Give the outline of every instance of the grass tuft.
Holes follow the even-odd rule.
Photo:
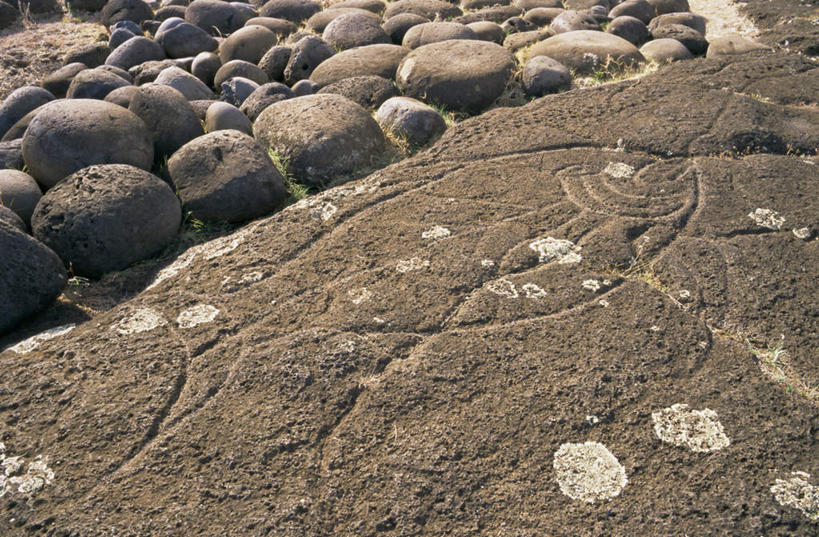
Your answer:
[[[290,205],[308,197],[315,188],[310,185],[302,182],[291,173],[289,165],[289,160],[285,155],[272,148],[268,148],[268,155],[272,162],[284,179],[288,198],[284,201],[284,206]]]

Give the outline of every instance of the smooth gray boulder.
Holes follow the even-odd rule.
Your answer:
[[[18,137],[18,139],[6,141],[0,141],[0,169],[20,169],[23,167],[24,163],[22,156],[22,139]]]
[[[254,81],[243,77],[232,77],[221,84],[221,99],[240,108],[248,97],[261,86]]]
[[[260,86],[253,91],[248,97],[243,100],[240,109],[247,117],[251,121],[255,121],[259,114],[267,107],[279,101],[295,97],[295,93],[290,88],[283,84],[278,82],[271,82]]]
[[[74,76],[70,84],[66,93],[66,97],[70,99],[104,99],[108,94],[114,90],[131,84],[119,76],[108,71],[96,68],[82,70]]]
[[[263,4],[259,11],[260,16],[285,19],[297,24],[308,19],[313,15],[322,9],[320,4],[312,0],[271,0]]]
[[[150,61],[162,60],[166,58],[163,48],[155,41],[147,37],[139,36],[127,41],[121,45],[110,54],[105,61],[105,64],[117,67],[126,70],[145,62]]]
[[[101,21],[106,26],[110,26],[120,21],[131,21],[138,24],[153,18],[153,11],[149,5],[141,0],[108,0],[101,12]]]
[[[648,60],[659,64],[689,59],[693,58],[692,52],[678,40],[669,38],[662,38],[649,41],[643,45],[640,49],[641,54]]]
[[[524,90],[529,96],[536,97],[540,97],[546,94],[553,93],[571,88],[572,78],[569,69],[557,61],[546,56],[536,56],[527,61],[523,68],[522,79]]]
[[[240,77],[248,79],[260,85],[268,82],[269,80],[266,73],[256,65],[242,60],[232,60],[224,64],[215,72],[213,86],[220,89],[223,83],[235,77]]]
[[[502,44],[507,37],[507,35],[503,28],[497,23],[489,21],[477,21],[467,25],[476,35],[476,39],[486,41]]]
[[[671,24],[678,24],[689,27],[704,35],[706,34],[707,21],[703,16],[688,12],[677,12],[665,14],[652,18],[648,25],[649,30],[653,31],[654,29]]]
[[[195,0],[187,6],[185,13],[185,20],[190,23],[200,28],[213,36],[222,35],[227,35],[241,28],[247,18],[231,3],[218,0]]]
[[[293,22],[283,19],[271,17],[254,17],[245,22],[245,26],[257,25],[262,26],[272,31],[277,35],[279,39],[283,39],[297,30],[298,26]]]
[[[452,22],[430,22],[416,25],[408,29],[403,38],[402,42],[402,46],[412,49],[432,43],[443,41],[459,39],[478,40],[478,35],[470,28],[463,24]]]
[[[31,216],[36,206],[42,195],[42,193],[35,179],[26,173],[18,170],[5,169],[0,171],[0,204],[16,213],[28,226],[30,224]]]
[[[410,50],[401,46],[389,44],[376,44],[343,51],[325,60],[312,72],[310,79],[323,86],[335,83],[347,78],[362,76],[378,76],[388,79],[394,79],[397,68],[401,61],[409,54]]]
[[[0,223],[4,223],[13,227],[22,232],[27,233],[27,225],[20,217],[20,216],[10,209],[0,204]]]
[[[139,87],[130,85],[132,86],[125,86],[114,90],[106,96],[103,100],[123,107],[127,109],[130,105],[131,100],[135,94],[139,91]]]
[[[158,84],[165,85],[173,88],[180,92],[188,101],[210,99],[216,97],[207,85],[198,78],[179,67],[173,66],[162,70],[156,78],[154,82]]]
[[[244,27],[233,33],[219,45],[219,55],[222,62],[226,63],[232,60],[243,60],[254,64],[258,63],[268,50],[277,43],[278,38],[274,32],[262,26],[254,26]]]
[[[285,100],[272,105],[263,111],[254,124],[254,137],[264,148],[276,151],[287,159],[289,171],[301,180],[314,184],[325,184],[342,176],[365,169],[373,164],[384,152],[386,143],[383,133],[377,123],[365,109],[350,100],[336,94],[316,94]]]
[[[299,81],[293,85],[291,89],[296,96],[301,96],[312,95],[318,92],[321,86],[313,81],[308,79],[304,79]]]
[[[652,18],[656,16],[655,8],[645,0],[626,0],[612,8],[609,12],[609,16],[613,19],[620,16],[630,16],[636,18],[645,24],[648,24]]]
[[[0,251],[11,255],[0,255],[0,334],[7,332],[22,320],[48,306],[61,293],[67,282],[67,273],[63,263],[56,253],[34,238],[5,222],[0,222]]]
[[[530,52],[530,58],[537,56],[547,56],[552,58],[578,73],[583,74],[588,74],[603,68],[614,72],[628,67],[632,67],[642,63],[645,59],[636,47],[631,43],[619,37],[604,32],[581,30],[556,35],[534,45]]]
[[[207,107],[205,118],[205,128],[208,133],[220,130],[237,130],[252,136],[252,124],[248,117],[237,108],[231,104],[223,102],[214,102]]]
[[[82,63],[91,68],[104,64],[106,59],[111,52],[110,48],[106,42],[96,42],[83,44],[72,47],[68,50],[63,58],[63,65],[67,65],[73,63]]]
[[[265,151],[251,136],[236,130],[220,130],[205,135],[190,142],[177,151],[169,161],[168,170],[185,210],[190,211],[193,217],[206,221],[241,222],[267,214],[279,207],[287,196],[284,179]]]
[[[383,16],[384,22],[395,16],[406,13],[410,13],[424,17],[430,21],[436,19],[443,20],[462,15],[463,13],[460,8],[448,2],[441,0],[397,0],[399,1],[390,3],[384,12]]]
[[[8,130],[30,112],[55,99],[55,96],[48,91],[42,88],[34,86],[26,86],[17,89],[12,92],[4,99],[0,105],[0,138],[4,137]]]
[[[172,154],[183,145],[194,138],[201,136],[204,132],[199,119],[186,98],[179,91],[169,86],[155,83],[151,83],[140,87],[140,91],[132,97],[129,107],[130,111],[144,121],[153,136],[155,157],[158,159]]]
[[[69,87],[74,77],[80,72],[89,68],[84,64],[76,62],[64,66],[45,77],[41,82],[42,88],[50,92],[57,98],[65,97]]]
[[[327,25],[322,34],[322,39],[339,51],[380,43],[391,43],[390,37],[381,27],[380,19],[367,12],[366,14],[352,13],[343,15],[334,19]]]
[[[183,21],[166,29],[160,28],[155,37],[156,40],[163,49],[169,58],[182,58],[190,56],[195,56],[202,52],[208,52],[216,50],[219,46],[217,41],[208,32],[196,25],[191,23]]]
[[[678,40],[695,55],[706,54],[708,47],[708,43],[703,34],[688,26],[680,24],[669,24],[661,26],[655,27],[651,32],[653,38],[658,39],[669,38]]]
[[[345,78],[323,87],[316,93],[331,93],[341,95],[369,110],[375,110],[385,101],[392,97],[398,96],[398,90],[390,80],[379,76],[370,75]]]
[[[549,26],[550,29],[553,33],[558,34],[575,31],[585,30],[592,31],[600,31],[600,25],[592,16],[585,12],[574,10],[566,10],[556,16]]]
[[[407,97],[394,97],[385,101],[378,109],[375,115],[375,119],[383,129],[403,138],[412,146],[421,146],[443,133],[446,129],[446,122],[439,112],[420,101]]]
[[[382,24],[382,28],[390,37],[393,43],[399,45],[402,43],[404,36],[409,29],[416,25],[430,22],[430,20],[426,17],[412,13],[404,13],[394,16],[387,20]]]
[[[24,159],[30,173],[44,189],[50,188],[63,178],[78,170],[94,164],[128,164],[144,169],[150,169],[154,159],[153,137],[145,122],[128,110],[109,102],[88,99],[59,100],[44,105],[31,122],[23,137],[22,147]]]
[[[221,61],[216,53],[208,52],[203,52],[194,57],[191,67],[191,73],[204,83],[208,88],[213,87],[214,77],[222,65]]]
[[[97,278],[110,271],[119,270],[151,256],[166,246],[177,233],[181,220],[180,202],[169,186],[159,178],[146,171],[129,165],[110,164],[90,166],[75,172],[46,193],[39,202],[32,218],[32,231],[35,237],[54,250],[72,270],[74,274]]]
[[[321,34],[332,21],[340,17],[350,14],[358,14],[372,19],[380,24],[382,18],[370,11],[358,8],[335,8],[333,9],[326,9],[317,13],[309,18],[306,23],[307,27],[311,29],[318,34]]]
[[[622,38],[639,47],[650,39],[651,35],[646,25],[637,18],[629,16],[621,16],[612,20],[606,28],[606,32]]]
[[[405,95],[457,110],[476,113],[491,105],[503,92],[515,66],[515,59],[509,51],[494,43],[472,40],[455,40],[434,43],[417,48],[406,56],[397,69],[396,80],[398,87]]]

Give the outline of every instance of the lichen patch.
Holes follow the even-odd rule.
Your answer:
[[[625,163],[619,162],[609,162],[603,172],[612,177],[618,179],[627,179],[632,177],[635,172],[635,168]]]
[[[540,263],[547,263],[555,261],[559,264],[571,264],[580,262],[582,258],[579,253],[582,247],[575,245],[572,241],[547,237],[530,243],[529,247],[538,254]]]
[[[486,288],[489,291],[497,295],[507,298],[519,298],[519,293],[514,284],[505,278],[504,278],[487,283]]]
[[[13,351],[19,354],[25,354],[34,350],[46,341],[54,339],[67,333],[74,329],[76,325],[74,324],[68,324],[49,329],[36,335],[24,340],[9,348],[9,350]]]
[[[148,308],[140,308],[128,316],[122,319],[111,328],[121,335],[128,335],[146,332],[166,324],[166,321],[162,315],[154,309]]]
[[[583,443],[565,443],[555,452],[553,464],[557,481],[562,493],[571,498],[589,503],[611,499],[619,495],[627,484],[627,476],[624,468],[613,454],[603,444],[596,442],[587,442]]]
[[[804,228],[793,229],[792,232],[795,237],[801,240],[809,240],[812,235],[811,229],[808,227],[802,227]]]
[[[423,260],[417,257],[412,258],[407,260],[399,260],[396,266],[396,270],[400,273],[404,273],[412,271],[421,270],[428,268],[430,264],[429,260]]]
[[[765,208],[757,208],[746,216],[750,217],[758,226],[777,231],[780,230],[786,219],[775,211]]]
[[[328,202],[323,205],[316,207],[312,208],[310,212],[310,217],[317,220],[326,221],[330,219],[338,212],[338,208],[333,204]]]
[[[537,285],[532,283],[526,283],[521,288],[526,298],[537,299],[541,299],[547,297],[547,292],[543,289]]]
[[[582,282],[582,287],[587,290],[592,292],[596,292],[601,289],[601,285],[599,281],[595,279],[587,279]]]
[[[184,329],[211,322],[217,317],[220,311],[212,305],[200,304],[182,311],[178,316],[176,321],[179,327]]]
[[[797,509],[807,518],[814,521],[819,521],[819,487],[813,485],[809,482],[810,474],[798,471],[792,473],[790,479],[776,479],[775,483],[770,489],[777,502],[784,507],[789,507]]]
[[[369,301],[373,297],[373,293],[365,287],[360,288],[348,290],[348,295],[352,303],[356,305]]]
[[[55,476],[54,472],[48,465],[47,457],[38,456],[26,465],[25,461],[21,456],[8,457],[5,453],[5,445],[0,442],[0,498],[10,493],[18,493],[30,498],[46,486],[52,484]]]
[[[655,433],[661,441],[680,447],[686,447],[695,452],[707,452],[720,450],[730,445],[730,440],[726,435],[716,412],[708,408],[701,410],[690,410],[687,404],[676,404],[651,414]]]
[[[422,239],[433,240],[442,239],[451,236],[450,230],[444,227],[437,225],[422,233]]]
[[[145,289],[148,290],[156,286],[162,282],[179,274],[184,269],[188,267],[193,261],[196,255],[196,250],[189,250],[180,256],[171,264],[159,271],[153,282]]]

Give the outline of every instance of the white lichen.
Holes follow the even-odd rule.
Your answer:
[[[68,324],[49,329],[20,342],[8,349],[19,354],[25,354],[34,350],[46,341],[54,339],[67,333],[74,329],[76,325],[74,324]]]
[[[212,322],[221,311],[211,305],[199,304],[183,311],[179,314],[176,321],[179,327],[184,329],[193,327],[202,324]]]
[[[599,302],[599,304],[603,307],[609,307],[610,303],[606,300],[605,299],[601,299]]]
[[[554,455],[553,465],[561,492],[572,499],[592,503],[613,498],[619,495],[627,484],[627,476],[624,468],[617,459],[603,444],[596,442],[587,442],[583,443],[564,443]]]
[[[651,414],[655,433],[661,441],[680,447],[686,447],[695,452],[707,452],[720,450],[730,445],[730,440],[726,435],[715,411],[707,408],[700,410],[690,410],[687,404],[676,404]]]
[[[770,209],[762,208],[757,208],[746,216],[750,217],[758,226],[777,231],[780,230],[786,219],[778,213]]]
[[[582,282],[582,286],[583,288],[592,292],[596,292],[601,289],[601,285],[599,281],[595,279],[587,279]]]
[[[21,456],[7,457],[5,453],[5,445],[0,442],[0,498],[10,493],[18,493],[30,498],[47,485],[52,484],[55,476],[54,472],[48,465],[46,459],[39,455],[32,461],[26,465],[25,461]],[[25,472],[22,471],[25,466]]]
[[[619,162],[609,162],[603,172],[604,173],[616,179],[627,179],[632,177],[635,172],[635,168],[625,163]]]
[[[433,240],[440,239],[449,237],[451,234],[450,230],[444,227],[437,225],[422,233],[422,239]]]
[[[422,270],[430,266],[430,260],[423,260],[417,257],[412,258],[407,260],[399,260],[396,266],[396,270],[400,273],[405,273],[411,271]]]
[[[240,232],[232,235],[219,238],[195,247],[202,253],[204,260],[208,261],[220,257],[234,250],[245,241],[246,232]]]
[[[547,297],[547,292],[541,288],[537,285],[532,283],[526,283],[521,288],[526,298],[537,299],[541,299]]]
[[[262,280],[264,276],[264,273],[260,271],[253,271],[243,274],[243,275],[238,283],[245,284],[256,283]]]
[[[488,268],[494,267],[495,266],[495,262],[493,260],[489,259],[484,259],[482,260],[481,261],[481,266]]]
[[[356,289],[352,289],[348,291],[348,295],[350,299],[353,304],[358,305],[371,299],[374,294],[365,287]]]
[[[540,263],[548,263],[556,260],[560,264],[570,264],[580,262],[582,258],[579,253],[582,247],[575,245],[572,241],[547,237],[530,243],[529,247],[538,254]]]
[[[338,209],[336,206],[329,202],[317,207],[312,208],[310,212],[310,217],[317,220],[326,221],[333,217],[337,213]]]
[[[495,294],[507,298],[518,298],[519,294],[514,284],[505,278],[493,281],[486,284],[486,289]]]
[[[792,232],[795,237],[801,240],[810,240],[812,233],[810,227],[804,227],[797,229],[793,229]]]
[[[149,308],[139,308],[130,315],[123,318],[110,328],[121,335],[128,335],[146,332],[166,324],[166,321],[160,313],[153,309]]]
[[[806,472],[792,472],[790,479],[776,479],[775,483],[770,489],[777,502],[784,507],[789,507],[797,509],[802,512],[804,516],[813,521],[819,521],[819,487],[811,484],[809,480],[811,476]]]

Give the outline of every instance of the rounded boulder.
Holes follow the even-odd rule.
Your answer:
[[[220,130],[201,137],[185,145],[169,161],[168,168],[171,179],[176,187],[185,209],[190,211],[195,218],[210,221],[240,222],[268,214],[278,207],[287,196],[284,179],[266,153],[251,136],[236,130]]]
[[[391,131],[399,136],[403,137],[413,146],[422,146],[446,130],[446,122],[438,111],[418,100],[406,97],[393,97],[384,102],[379,108],[375,116],[376,120],[385,131]]]
[[[94,164],[127,164],[145,169],[151,168],[154,155],[152,134],[144,122],[130,111],[109,102],[86,99],[56,101],[46,104],[34,117],[24,135],[22,144],[23,156],[32,176],[46,189],[53,186],[62,179],[78,170]]]
[[[63,263],[56,253],[34,238],[7,223],[0,222],[0,250],[7,255],[0,255],[0,334],[9,330],[25,318],[49,305],[60,294],[67,282],[67,273]]]
[[[397,69],[396,78],[399,89],[408,96],[454,109],[473,113],[483,110],[502,94],[515,67],[514,58],[510,52],[501,46],[491,42],[470,40],[452,40],[421,46],[407,55]]]
[[[221,102],[214,102],[207,107],[205,118],[205,126],[208,133],[220,130],[237,130],[252,136],[252,125],[248,117],[237,108],[229,103]]]
[[[572,78],[568,69],[559,62],[546,56],[536,56],[528,61],[524,67],[522,75],[524,90],[528,95],[535,97],[540,97],[547,94],[569,89],[572,82]]]
[[[347,78],[362,76],[378,76],[388,79],[394,79],[398,66],[410,51],[406,48],[397,45],[387,44],[376,44],[343,51],[322,62],[312,73],[310,79],[323,86],[329,85]]]
[[[153,135],[155,156],[159,157],[172,155],[179,148],[197,136],[201,136],[204,132],[198,117],[187,100],[180,92],[169,86],[153,83],[140,87],[140,91],[133,96],[128,109],[144,122]]]
[[[336,94],[316,94],[287,100],[274,104],[263,111],[254,123],[254,136],[262,146],[278,152],[287,159],[290,172],[302,180],[315,184],[325,184],[346,174],[352,173],[367,167],[382,154],[386,146],[384,135],[377,123],[365,109],[350,100]]]
[[[366,109],[372,110],[376,109],[385,101],[390,98],[398,95],[397,87],[390,81],[380,76],[368,75],[346,78],[322,88],[317,93],[331,93],[341,95],[355,102]]]
[[[367,15],[356,13],[346,14],[336,18],[326,26],[322,34],[322,39],[338,50],[344,50],[362,46],[383,43],[391,43],[391,39],[381,26],[378,18],[367,11]]]
[[[408,29],[403,38],[402,45],[407,48],[414,49],[424,45],[449,40],[463,39],[472,40],[479,40],[478,35],[470,28],[463,24],[452,22],[429,22],[421,24],[415,25]]]
[[[7,169],[5,170],[0,170],[0,204],[16,213],[26,224],[29,224],[34,210],[42,195],[42,193],[34,178],[24,172],[16,170]]]
[[[34,110],[55,99],[54,95],[48,91],[42,88],[34,86],[26,86],[17,89],[12,92],[5,98],[0,106],[0,139],[19,121],[25,116]]]
[[[68,99],[103,99],[114,90],[131,84],[119,76],[108,71],[97,68],[80,71],[73,79],[68,88],[66,95]]]
[[[631,43],[619,37],[604,32],[581,30],[556,35],[534,45],[530,52],[530,57],[541,56],[548,56],[580,74],[588,74],[605,66],[612,70],[616,67],[622,68],[635,66],[645,60],[637,48]]]
[[[39,202],[32,218],[32,230],[35,237],[54,250],[76,274],[95,278],[114,270],[119,270],[151,256],[167,245],[176,234],[181,221],[181,210],[178,198],[166,183],[148,172],[132,166],[115,164],[91,166],[75,172],[46,193]]]
[[[264,27],[252,25],[244,27],[230,35],[227,39],[222,42],[219,47],[219,55],[222,62],[226,63],[232,60],[241,60],[257,64],[268,50],[277,43],[278,38],[274,32]]]

